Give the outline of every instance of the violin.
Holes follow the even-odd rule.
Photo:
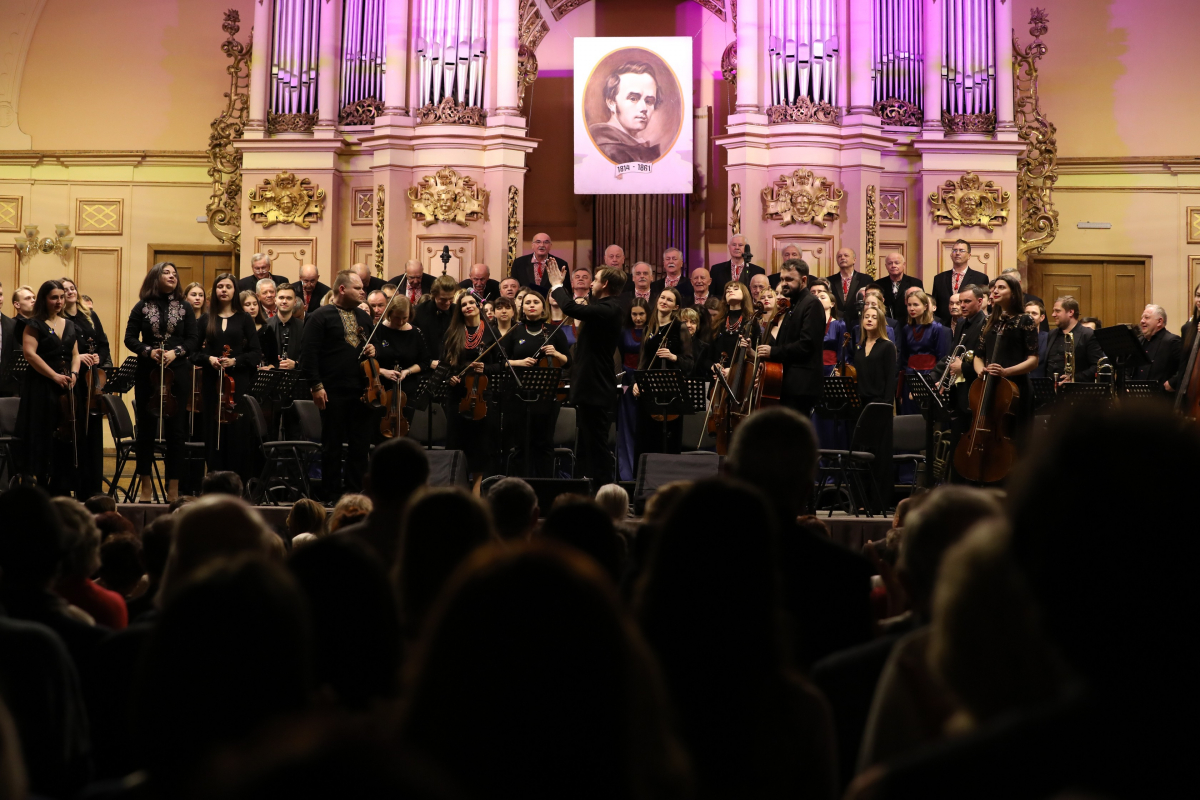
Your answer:
[[[405,437],[409,431],[409,424],[404,412],[407,402],[407,395],[400,389],[400,384],[398,381],[395,389],[385,391],[387,398],[384,415],[380,422],[380,433],[385,438]]]
[[[488,378],[486,374],[473,372],[473,365],[481,360],[490,350],[498,345],[500,340],[496,339],[458,374],[465,393],[459,404],[458,413],[462,416],[477,421],[484,419],[487,413],[487,404],[484,395],[488,387]]]
[[[236,384],[232,375],[227,374],[222,366],[219,370],[219,406],[220,422],[225,423],[236,421],[239,417],[236,407]],[[222,358],[232,358],[230,345],[224,345],[222,354]]]
[[[90,429],[90,417],[92,413],[98,414],[103,413],[103,388],[107,381],[107,376],[104,370],[97,365],[90,365],[87,370],[86,380],[85,437]],[[87,349],[89,354],[96,354],[96,348],[93,336],[89,337]]]
[[[157,348],[160,353],[157,381],[152,386],[152,390],[148,405],[150,414],[158,417],[158,441],[164,441],[163,428],[164,419],[173,418],[177,411],[177,398],[173,395],[174,378],[173,371],[165,365],[165,338],[159,338]]]
[[[847,350],[853,350],[853,339],[851,331],[846,331],[843,337],[843,342],[838,354],[838,359],[832,373],[831,374],[835,376],[857,378],[857,372],[855,367],[847,362],[845,357]]]
[[[363,394],[361,400],[371,408],[381,408],[386,407],[390,398],[389,394],[384,388],[380,379],[379,364],[374,358],[365,358],[360,365],[366,379],[367,384]],[[359,337],[365,337],[365,331],[360,325],[357,329]],[[364,342],[364,348],[369,341]]]
[[[56,438],[65,441],[76,442],[76,413],[75,393],[73,389],[68,389],[59,397],[60,411],[59,425],[55,433]],[[69,374],[65,368],[62,374]]]
[[[1019,399],[1019,389],[1013,382],[1003,377],[984,372],[972,384],[968,400],[973,413],[972,426],[958,443],[954,459],[954,469],[966,480],[978,483],[991,483],[1003,480],[1010,470],[1016,455],[1016,450],[1012,435],[1015,422],[1015,406]],[[995,361],[1001,338],[998,330],[989,363]]]
[[[778,362],[763,361],[758,364],[754,392],[755,396],[754,405],[755,409],[777,406],[781,403],[783,377],[783,364]],[[791,310],[791,298],[781,295],[776,298],[776,316]]]

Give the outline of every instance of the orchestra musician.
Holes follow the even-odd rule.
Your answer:
[[[382,290],[368,292],[366,301],[371,319],[372,326],[377,325],[382,318],[384,309],[388,302],[388,295]]]
[[[949,451],[955,453],[958,440],[970,425],[972,416],[969,401],[970,386],[976,377],[973,358],[965,360],[961,354],[950,360],[948,353],[937,365],[937,373],[940,377],[948,367],[951,377],[948,393],[951,437]],[[960,320],[951,343],[956,351],[960,343],[964,352],[978,352],[980,339],[987,317],[983,310],[986,290],[982,285],[969,284],[959,287]],[[948,464],[952,465],[952,459],[948,459]]]
[[[134,397],[137,408],[136,472],[139,483],[139,502],[151,503],[153,489],[151,476],[155,453],[155,440],[161,423],[166,449],[167,502],[178,500],[179,480],[183,471],[186,414],[185,407],[191,384],[190,363],[185,358],[196,351],[199,343],[198,326],[191,307],[184,301],[175,265],[169,262],[158,262],[149,270],[139,292],[139,301],[130,311],[123,339],[126,348],[138,357]],[[177,400],[175,414],[159,417],[160,409],[167,406],[166,402],[159,403],[159,389],[169,389]],[[180,369],[173,369],[174,386],[161,387],[162,368],[168,368],[178,360]]]
[[[704,308],[708,300],[713,297],[710,290],[712,284],[711,273],[706,269],[702,267],[690,271],[689,280],[693,288],[691,301],[691,305],[698,309]]]
[[[860,305],[863,309],[873,306],[879,309],[885,314],[884,319],[885,325],[889,339],[894,343],[897,339],[896,331],[900,330],[900,322],[886,315],[887,309],[883,291],[876,286],[872,285],[862,292],[862,297]],[[858,338],[861,332],[861,326],[854,326],[852,332],[855,338],[855,348],[858,343]]]
[[[397,282],[397,289],[403,292],[411,303],[415,303],[432,289],[435,277],[424,272],[424,265],[420,260],[412,259],[405,262],[405,279]]]
[[[423,333],[409,322],[412,306],[407,297],[399,295],[392,299],[384,315],[384,320],[377,330],[374,339],[381,376],[394,384],[398,384],[410,401],[415,399],[421,380],[418,376],[430,368],[431,358]],[[402,411],[410,423],[416,411],[409,403]]]
[[[64,289],[64,303],[62,315],[74,324],[77,330],[80,355],[80,377],[76,384],[77,402],[77,433],[79,444],[76,496],[84,499],[103,492],[103,414],[99,409],[94,412],[88,409],[87,381],[83,379],[91,366],[101,369],[112,366],[109,340],[99,318],[80,301],[80,292],[72,279],[65,277],[59,280]]]
[[[728,281],[723,288],[724,302],[721,315],[713,321],[714,334],[713,339],[715,357],[722,362],[722,367],[727,369],[732,360],[737,347],[743,334],[742,330],[753,314],[753,305],[748,284],[737,281]],[[758,346],[758,332],[757,325],[747,332],[751,347]]]
[[[1013,276],[1002,274],[995,282],[991,291],[992,309],[982,330],[979,346],[974,350],[974,368],[977,375],[988,374],[1003,377],[1013,382],[1020,393],[1016,411],[1020,432],[1033,416],[1033,394],[1030,374],[1038,365],[1038,327],[1031,317],[1023,313],[1024,306],[1021,285]]]
[[[1098,364],[1104,353],[1092,330],[1079,324],[1080,308],[1078,301],[1072,296],[1057,297],[1052,309],[1052,315],[1055,325],[1047,335],[1044,353],[1044,375],[1048,377],[1058,376],[1059,385],[1066,383],[1069,377],[1065,373],[1065,334],[1071,334],[1073,341],[1074,373],[1072,379],[1076,382],[1094,382]]]
[[[207,310],[207,296],[206,291],[201,283],[197,282],[193,282],[184,287],[184,294],[185,300],[192,310],[194,316],[198,322],[200,318]]]
[[[499,296],[499,282],[490,278],[490,269],[486,263],[477,263],[471,267],[468,278],[458,284],[459,288],[466,289],[473,289],[478,296],[486,300],[495,298]]]
[[[235,276],[224,272],[214,278],[209,312],[204,317],[200,346],[191,358],[192,363],[202,367],[203,417],[206,437],[206,463],[210,472],[226,470],[237,472],[244,481],[248,480],[250,459],[248,415],[242,397],[251,391],[256,369],[263,359],[258,335],[252,318],[237,306]],[[230,392],[221,379],[222,369],[224,376],[233,377],[232,403],[240,417],[232,422],[221,423],[222,409],[230,404]],[[284,284],[290,293],[290,284]]]
[[[463,451],[467,459],[467,469],[476,494],[491,456],[488,419],[473,419],[461,412],[461,404],[475,395],[474,404],[486,404],[491,397],[479,383],[480,376],[497,374],[503,367],[503,358],[491,331],[481,318],[480,303],[471,292],[462,290],[454,300],[452,316],[445,337],[442,359],[450,368],[445,401],[447,424],[447,449]]]
[[[938,361],[945,358],[951,350],[949,329],[945,327],[934,316],[931,300],[920,288],[910,288],[906,299],[907,323],[900,331],[900,357],[906,375],[920,373],[929,377],[931,382],[938,379],[934,372]],[[902,388],[903,398],[901,413],[909,414],[921,413],[918,404],[907,390]]]
[[[509,360],[509,364],[518,370],[541,365],[567,370],[569,363],[569,345],[564,330],[566,326],[558,327],[548,321],[548,310],[546,299],[539,293],[531,291],[523,297],[521,319],[504,337],[501,345]],[[552,477],[553,445],[553,434],[560,408],[558,401],[535,403],[528,413],[529,436],[533,477]],[[526,417],[525,404],[517,400],[505,417],[516,422],[514,439],[518,448],[518,463],[522,463],[525,438]]]
[[[256,292],[261,281],[265,279],[269,279],[276,284],[288,281],[284,276],[272,274],[270,270],[272,265],[268,255],[261,253],[255,253],[250,260],[251,274],[241,278],[237,284],[237,292],[247,291]]]
[[[836,251],[835,259],[839,272],[829,277],[833,299],[838,309],[839,316],[846,324],[848,330],[855,330],[858,326],[859,313],[857,303],[858,292],[871,285],[872,280],[870,276],[855,269],[856,261],[855,251],[847,246]]]
[[[581,321],[576,348],[576,366],[573,373],[570,400],[576,406],[579,434],[577,448],[577,474],[591,479],[598,484],[610,482],[614,474],[612,454],[607,443],[617,388],[613,359],[621,332],[622,309],[618,299],[627,278],[623,270],[607,267],[599,269],[592,282],[591,299],[584,306],[563,288],[564,272],[552,262],[549,269],[553,295],[564,313]]]
[[[0,397],[6,397],[17,396],[19,389],[18,382],[11,374],[11,368],[16,355],[22,348],[21,338],[17,330],[18,326],[15,320],[3,313],[4,295],[3,283],[0,281]]]
[[[904,255],[894,251],[886,256],[885,261],[886,275],[876,280],[872,285],[880,290],[888,318],[895,320],[907,319],[906,302],[906,291],[912,287],[923,288],[922,281],[905,273],[906,261]]]
[[[350,271],[354,272],[359,278],[362,286],[364,296],[373,291],[382,290],[385,283],[383,279],[373,274],[373,272],[367,264],[359,262],[351,266]]]
[[[304,307],[303,314],[310,313],[320,307],[321,302],[330,290],[328,286],[320,282],[320,274],[318,268],[312,264],[306,264],[300,268],[299,280],[291,284],[296,296],[297,301]]]
[[[617,406],[616,423],[617,445],[616,454],[619,479],[625,481],[634,480],[636,465],[635,457],[637,442],[638,403],[631,390],[640,360],[643,340],[651,311],[649,301],[636,297],[628,306],[622,317],[623,324],[618,346],[618,356],[622,365],[621,380],[622,391]]]
[[[971,245],[966,240],[958,239],[952,244],[951,255],[952,266],[950,270],[941,272],[934,276],[931,295],[935,305],[935,315],[941,324],[949,328],[952,321],[952,313],[950,307],[952,295],[958,294],[964,285],[985,284],[989,281],[986,274],[970,267]]]
[[[838,311],[828,283],[823,279],[813,279],[809,291],[820,301],[824,311],[824,336],[822,340],[822,376],[831,376],[839,362],[854,363],[854,348],[845,346],[846,325],[838,316]],[[821,448],[845,449],[848,439],[845,422],[819,407],[814,414],[813,423]]]
[[[635,299],[641,299],[645,300],[653,305],[652,293],[653,275],[653,267],[645,262],[637,262],[633,267],[631,274],[622,295],[622,302],[626,307]]]
[[[638,370],[679,370],[685,377],[692,372],[694,361],[691,335],[681,322],[680,311],[683,299],[678,289],[668,288],[659,295],[642,339]],[[683,416],[677,413],[674,419],[666,419],[675,408],[676,401],[681,406],[687,403],[687,397],[680,397],[667,406],[658,405],[648,398],[641,398],[640,386],[635,382],[631,390],[635,398],[640,398],[636,431],[635,463],[640,460],[641,453],[662,453],[676,454],[680,453],[682,444]],[[742,290],[748,294],[748,288],[743,284],[738,283]],[[665,419],[654,419],[658,415]]]
[[[757,348],[758,355],[766,360],[783,364],[783,379],[781,403],[798,411],[809,418],[822,392],[822,342],[824,330],[825,313],[819,300],[807,290],[809,267],[803,260],[791,259],[783,263],[780,272],[779,290],[792,301],[792,306],[784,315],[775,335],[775,343],[762,343]]]
[[[314,403],[321,413],[322,431],[322,495],[326,502],[334,502],[343,492],[343,485],[351,492],[360,491],[367,464],[370,440],[369,423],[371,415],[367,414],[361,401],[366,379],[360,362],[375,355],[375,346],[364,341],[371,329],[369,315],[359,308],[365,297],[361,279],[357,273],[345,269],[336,274],[330,293],[331,301],[306,317],[301,348],[300,368],[307,379]],[[343,443],[349,444],[345,474],[342,469]]]
[[[1141,381],[1149,381],[1169,392],[1172,391],[1170,379],[1177,375],[1182,358],[1182,338],[1166,329],[1167,317],[1165,310],[1161,306],[1150,304],[1145,307],[1139,323],[1141,332],[1139,339],[1148,362],[1137,367],[1131,379]]]
[[[693,353],[693,368],[691,373],[688,377],[708,380],[712,374],[713,358],[709,320],[706,314],[702,314],[694,308],[686,307],[680,310],[680,318],[692,339]],[[774,291],[767,290],[764,294],[764,303],[774,300]]]
[[[258,330],[262,355],[262,367],[267,368],[294,369],[301,353],[304,321],[298,314],[296,291],[291,284],[282,284],[277,288],[276,299],[277,314]]]
[[[690,281],[685,278],[682,273],[683,265],[683,254],[678,248],[670,247],[663,251],[662,260],[665,274],[663,278],[653,282],[651,286],[652,297],[656,297],[665,288],[672,287],[678,289],[682,295],[685,307],[693,306],[694,302],[694,289]]]
[[[427,351],[434,359],[431,363],[432,368],[437,368],[444,346],[445,337],[453,313],[452,304],[458,288],[452,277],[445,275],[436,278],[430,292],[417,304],[411,315],[413,324],[425,338]]]
[[[24,373],[16,429],[23,446],[24,456],[20,469],[24,481],[43,486],[52,494],[68,495],[74,485],[75,435],[72,430],[67,441],[57,435],[63,411],[60,399],[76,385],[81,363],[78,345],[78,328],[62,314],[65,303],[65,289],[59,281],[49,280],[41,285],[36,296],[32,315],[22,330],[22,350],[29,367]]]
[[[713,265],[711,269],[711,277],[714,284],[722,287],[731,281],[739,281],[748,287],[751,279],[754,275],[765,274],[765,269],[748,261],[744,257],[747,250],[746,237],[741,234],[736,234],[729,239],[728,248],[731,259]]]

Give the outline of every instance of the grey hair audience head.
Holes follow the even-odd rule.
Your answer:
[[[526,540],[530,538],[538,522],[540,510],[536,493],[526,481],[515,477],[508,477],[496,482],[488,491],[487,498],[498,535],[503,540]]]
[[[811,494],[817,461],[817,442],[811,423],[796,411],[782,406],[754,412],[741,423],[734,434],[725,463],[726,470],[731,474],[759,488],[775,506],[782,520],[792,520],[806,508]]]
[[[628,492],[618,484],[609,483],[600,487],[595,496],[595,501],[609,516],[616,525],[625,521],[629,515],[629,499]]]
[[[68,497],[55,497],[51,501],[62,524],[62,528],[66,538],[66,545],[60,568],[60,579],[68,580],[89,578],[96,573],[100,566],[99,550],[101,541],[100,531],[95,522],[94,517],[82,504]]]

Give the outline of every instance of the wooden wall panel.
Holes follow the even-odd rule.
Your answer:
[[[122,313],[129,310],[121,308],[121,280],[122,252],[121,248],[80,247],[74,249],[74,279],[81,294],[86,294],[93,299],[93,313],[97,315],[110,341],[114,362],[119,363],[120,342],[124,332],[124,321]]]
[[[13,307],[12,302],[13,291],[20,285],[19,280],[20,269],[19,258],[15,245],[0,245],[0,283],[3,287],[4,295],[4,304],[0,308],[0,313],[11,316]]]

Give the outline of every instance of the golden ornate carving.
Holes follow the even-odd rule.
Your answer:
[[[947,224],[948,230],[978,226],[992,232],[994,224],[1002,224],[1007,221],[1010,193],[991,181],[984,182],[975,173],[968,171],[956,182],[952,180],[947,181],[929,196],[935,223]]]
[[[1200,207],[1186,207],[1187,244],[1200,244]]]
[[[364,125],[373,125],[377,117],[383,114],[384,105],[382,101],[372,98],[364,98],[348,105],[340,110],[338,124],[343,126]]]
[[[877,238],[876,201],[876,186],[872,184],[867,186],[866,195],[865,220],[865,262],[864,266],[868,275],[872,278],[876,278],[877,270],[876,262]]]
[[[123,231],[123,200],[119,199],[102,200],[78,199],[77,203],[75,228],[77,234],[112,235],[121,235]]]
[[[732,183],[731,188],[731,235],[737,235],[741,234],[741,187],[739,183]]]
[[[942,127],[948,133],[993,133],[996,128],[996,116],[994,112],[990,112],[983,114],[962,114],[952,115],[947,112],[942,111]]]
[[[1029,255],[1042,252],[1056,237],[1059,229],[1059,214],[1053,204],[1053,192],[1058,176],[1056,128],[1041,111],[1038,90],[1037,61],[1047,53],[1047,47],[1039,38],[1048,31],[1048,16],[1043,9],[1033,8],[1030,15],[1030,32],[1036,39],[1023,49],[1014,36],[1014,119],[1018,134],[1027,147],[1018,159],[1017,202],[1019,222],[1017,261],[1026,263]]]
[[[241,212],[240,208],[242,153],[233,146],[233,141],[241,138],[248,117],[249,71],[252,43],[243,44],[234,39],[240,28],[240,16],[238,10],[230,9],[225,14],[222,28],[228,37],[222,44],[222,50],[231,61],[227,68],[230,79],[230,90],[225,93],[226,107],[212,123],[207,154],[209,165],[207,173],[212,183],[212,192],[206,207],[207,223],[210,231],[219,242],[233,246],[235,254],[240,250]]]
[[[773,124],[790,123],[838,124],[839,109],[826,102],[817,103],[807,96],[800,96],[794,103],[767,107],[768,122]]]
[[[384,228],[385,192],[382,184],[376,188],[375,197],[376,236],[374,253],[375,263],[375,269],[377,276],[382,278],[384,274],[384,259],[385,255]]]
[[[878,217],[880,225],[902,226],[906,225],[906,189],[879,189],[879,198]]]
[[[22,196],[0,197],[0,232],[17,232],[21,230],[22,214]]]
[[[560,21],[565,15],[578,8],[586,4],[590,0],[549,0],[548,4],[553,15],[556,21]]]
[[[725,10],[724,11],[722,0],[694,0],[700,5],[723,21],[726,19]]]
[[[812,171],[798,169],[789,175],[782,176],[770,186],[762,190],[763,220],[779,219],[782,226],[806,222],[828,227],[827,217],[837,219],[840,215],[840,201],[844,196],[844,192],[834,186],[828,179],[814,176]]]
[[[485,124],[485,113],[481,107],[458,104],[451,95],[447,95],[436,105],[429,103],[417,110],[418,124],[462,124],[480,126]]]
[[[353,198],[351,224],[357,225],[364,224],[371,224],[374,219],[374,189],[370,187],[353,188],[352,194]]]
[[[508,192],[508,210],[507,251],[507,267],[504,274],[509,276],[513,263],[517,256],[519,241],[520,220],[519,215],[519,189],[514,185],[510,185]]]
[[[249,197],[251,218],[267,228],[277,223],[298,225],[307,229],[310,223],[321,219],[324,208],[325,191],[313,186],[309,178],[299,179],[291,172],[283,171],[273,179],[265,178],[260,186],[250,192]]]
[[[413,219],[421,219],[426,227],[438,221],[451,221],[465,227],[471,222],[488,219],[487,208],[490,193],[468,177],[461,176],[452,168],[447,167],[440,170],[433,176],[425,176],[418,184],[408,190]]]
[[[278,114],[273,112],[268,114],[268,133],[272,134],[279,133],[311,132],[316,126],[318,119],[318,114],[314,113],[310,114],[305,113]]]
[[[522,44],[526,45],[531,51],[535,51],[542,40],[549,32],[549,25],[542,16],[539,8],[534,0],[520,0],[518,12],[519,26],[518,40]]]
[[[877,103],[873,107],[873,113],[881,118],[884,125],[918,127],[923,125],[923,111],[921,107],[906,101],[894,97],[890,97]]]
[[[722,78],[731,84],[731,91],[736,97],[737,67],[737,46],[736,39],[727,46],[722,55],[721,62],[721,68]]]
[[[524,108],[524,102],[526,95],[526,88],[533,85],[538,75],[538,63],[535,52],[528,45],[520,44],[518,51],[518,95],[517,104],[518,108]]]

